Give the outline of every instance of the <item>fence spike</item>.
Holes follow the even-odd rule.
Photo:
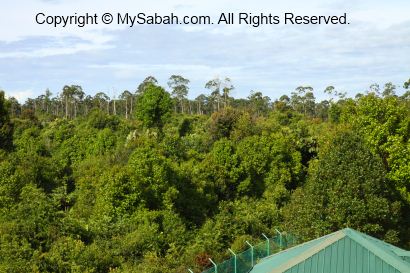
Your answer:
[[[278,234],[279,232],[279,238],[280,242],[279,240],[280,249],[281,251],[283,247],[282,244],[282,234],[279,230],[275,228],[275,230]]]
[[[251,248],[251,260],[252,268],[254,265],[254,249],[253,245],[251,245],[247,240],[246,242]]]
[[[270,241],[268,237],[263,233],[262,232],[262,236],[265,237],[266,241],[267,239],[267,256],[271,255],[270,254]]]
[[[228,249],[234,256],[234,273],[237,273],[237,258],[236,254],[232,249],[228,248]]]
[[[210,262],[214,265],[215,269],[215,273],[219,272],[218,271],[217,268],[217,264],[210,258],[208,258]]]

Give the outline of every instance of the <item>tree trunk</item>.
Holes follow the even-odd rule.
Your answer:
[[[127,97],[125,101],[126,105],[125,118],[128,119],[128,99]]]
[[[77,106],[75,102],[74,103],[74,118],[76,118],[77,114]]]
[[[66,96],[66,113],[65,114],[67,120],[68,117],[68,96]]]
[[[131,101],[130,110],[130,114],[132,117],[133,109],[133,97],[131,94]]]

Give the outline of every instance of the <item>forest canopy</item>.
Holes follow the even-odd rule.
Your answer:
[[[149,76],[133,90],[125,90],[117,97],[111,98],[102,91],[90,96],[79,85],[67,85],[55,96],[48,90],[36,98],[30,98],[22,103],[0,91],[0,272],[186,272],[188,266],[198,272],[210,265],[208,257],[220,262],[229,256],[228,247],[238,252],[246,248],[245,241],[260,242],[262,233],[273,236],[277,229],[294,235],[302,242],[347,227],[353,228],[410,250],[410,79],[403,84],[404,95],[396,95],[396,85],[388,83],[381,87],[375,83],[352,98],[330,85],[324,91],[328,99],[317,102],[314,88],[307,86],[299,86],[290,94],[275,99],[253,90],[245,100],[232,97],[233,83],[229,78],[214,78],[204,85],[210,92],[189,100],[189,80],[179,75],[171,75],[167,87],[161,87],[153,76]]]

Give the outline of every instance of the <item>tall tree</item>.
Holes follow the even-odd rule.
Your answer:
[[[144,92],[139,100],[138,104],[137,113],[137,118],[142,121],[145,127],[150,128],[154,127],[158,129],[161,134],[162,130],[166,120],[170,117],[172,106],[172,100],[169,93],[165,91],[162,87],[157,86],[153,84],[146,85],[146,87]]]
[[[107,114],[109,114],[109,104],[110,98],[103,92],[99,92],[94,96],[94,100],[98,102],[100,110],[103,110],[105,104],[107,107],[106,106],[107,111]]]
[[[369,94],[376,94],[374,95],[379,96],[380,94],[380,88],[379,84],[375,83],[374,83],[370,85],[369,90],[368,89],[366,93]]]
[[[195,100],[197,104],[197,113],[202,115],[204,113],[203,109],[205,102],[206,104],[207,97],[203,94],[199,95],[199,96],[195,98]]]
[[[121,99],[125,101],[125,118],[128,119],[129,109],[129,104],[133,103],[132,102],[132,94],[127,90],[125,90],[120,96]],[[130,100],[131,97],[131,102]]]
[[[173,75],[169,78],[168,82],[168,86],[172,89],[172,93],[171,94],[176,98],[179,103],[181,108],[181,112],[184,113],[184,101],[188,93],[189,88],[188,85],[190,81],[187,79],[179,75]]]
[[[84,98],[84,102],[85,114],[87,115],[89,113],[90,109],[92,109],[94,106],[93,101],[93,97],[89,95],[88,95]]]
[[[77,116],[77,107],[82,101],[85,95],[85,94],[80,86],[77,86],[73,95],[74,111],[74,118],[78,117]]]
[[[63,89],[62,96],[65,102],[65,117],[67,118],[71,117],[71,112],[69,109],[69,105],[74,102],[74,113],[76,110],[76,100],[78,100],[80,95],[81,96],[85,96],[81,86],[77,85],[73,85],[69,86],[67,85],[63,87]]]
[[[21,108],[22,106],[20,104],[17,100],[17,99],[13,97],[9,97],[8,100],[9,107],[10,109],[10,113],[11,117],[14,117],[18,116],[21,112]]]
[[[143,94],[143,93],[149,85],[154,84],[152,85],[157,85],[158,83],[158,82],[156,78],[152,76],[147,76],[143,81],[138,87],[136,93],[139,95]]]
[[[49,110],[51,102],[51,98],[52,94],[50,90],[48,89],[46,89],[44,96],[45,102],[46,112],[48,115],[49,111]]]
[[[67,85],[63,87],[62,96],[65,102],[65,118],[68,119],[69,115],[69,102],[71,99],[74,93],[74,89]]]
[[[114,95],[113,98],[112,103],[113,101],[113,115],[115,116],[117,112],[116,103],[116,95]]]
[[[218,78],[214,78],[216,79],[211,80],[206,83],[205,88],[209,89],[211,92],[211,96],[210,96],[214,105],[214,111],[218,111],[220,110],[220,106],[221,92],[220,94],[221,84],[222,84],[220,79]]]
[[[224,103],[224,107],[226,108],[228,104],[229,96],[230,92],[234,89],[234,87],[232,83],[230,78],[226,77],[223,82],[223,90]]]
[[[280,112],[287,112],[285,111],[291,110],[290,102],[291,100],[287,95],[283,95],[278,99],[280,100],[275,100],[274,104],[273,102],[273,107],[274,109],[279,111]]]
[[[395,96],[396,95],[395,93],[396,87],[393,83],[389,82],[385,84],[384,89],[382,93],[383,97]]]
[[[252,107],[253,112],[256,113],[257,116],[260,116],[262,114],[266,114],[268,110],[269,106],[270,98],[266,96],[262,96],[264,95],[260,92],[251,91],[251,93],[248,97],[250,103]]]
[[[309,86],[300,86],[295,89],[295,92],[292,92],[291,101],[292,107],[297,111],[304,114],[305,115],[310,114],[311,116],[314,114],[314,110],[315,98],[313,94],[313,88]]]
[[[346,97],[347,93],[345,92],[340,92],[333,86],[327,86],[324,91],[324,93],[334,97],[338,97],[340,99],[344,99]],[[330,101],[333,101],[333,98],[330,98]]]

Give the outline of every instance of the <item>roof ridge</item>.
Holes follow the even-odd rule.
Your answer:
[[[347,237],[354,241],[365,248],[386,263],[395,268],[403,272],[409,272],[409,268],[408,264],[395,253],[392,248],[389,252],[385,248],[389,248],[392,245],[385,242],[376,238],[372,237],[368,235],[352,229],[345,229],[341,231],[343,231]],[[379,247],[380,246],[375,245],[375,241],[379,243],[382,241],[384,249]],[[393,259],[386,259],[386,255]]]
[[[279,255],[283,253],[288,252],[296,248],[299,248],[306,245],[306,244],[310,244],[316,241],[322,240],[327,237],[329,237],[339,232],[341,232],[341,230],[328,234],[324,235],[324,236],[313,239],[297,245],[291,247],[283,250],[281,251],[266,257],[261,260],[267,260],[272,257]]]
[[[279,273],[284,272],[289,269],[323,250],[325,248],[346,237],[346,234],[342,231],[344,230],[340,230],[336,232],[335,232],[305,243],[303,244],[311,243],[319,239],[322,239],[323,241],[303,251],[302,253],[295,257],[290,259],[289,261],[281,265],[277,268],[269,272],[270,273]],[[324,241],[323,237],[325,237]]]

